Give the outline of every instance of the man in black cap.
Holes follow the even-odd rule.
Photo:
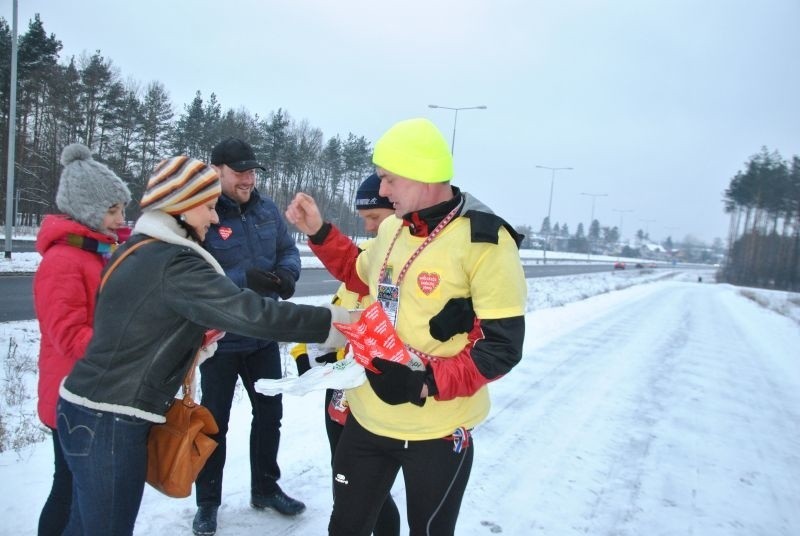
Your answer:
[[[193,524],[194,535],[214,535],[217,527],[217,511],[221,503],[222,478],[226,454],[226,435],[236,383],[240,376],[251,403],[253,416],[250,437],[251,507],[258,509],[271,508],[287,516],[297,515],[305,511],[305,505],[285,494],[278,485],[280,471],[277,461],[282,413],[282,396],[265,396],[254,391],[254,382],[261,378],[278,379],[282,377],[282,365],[278,344],[274,341],[243,337],[229,334],[221,340],[214,356],[201,364],[202,404],[211,411],[219,427],[218,446],[199,475],[196,484],[196,500],[198,508]],[[219,216],[219,224],[211,226],[203,245],[219,262],[228,277],[243,288],[247,287],[266,297],[288,299],[293,295],[301,266],[299,252],[275,203],[255,189],[256,169],[266,170],[257,160],[251,146],[240,138],[226,138],[212,149],[211,164],[219,173],[222,190],[216,209]]]

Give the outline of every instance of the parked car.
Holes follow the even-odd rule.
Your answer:
[[[644,268],[644,265],[642,263],[638,262],[635,264],[635,268],[640,269]]]
[[[615,262],[613,266],[614,270],[624,270],[626,267],[624,262],[618,261],[616,262]]]

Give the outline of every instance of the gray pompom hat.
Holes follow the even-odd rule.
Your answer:
[[[100,230],[104,216],[110,207],[118,203],[124,206],[131,200],[130,191],[123,181],[105,165],[95,161],[92,157],[90,149],[84,145],[76,143],[64,147],[61,156],[61,164],[65,167],[62,171],[56,196],[56,204],[59,209],[77,221],[95,230]]]

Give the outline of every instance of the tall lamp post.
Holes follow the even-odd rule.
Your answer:
[[[534,167],[541,169],[547,169],[551,170],[551,183],[548,207],[548,213],[547,217],[548,221],[548,229],[545,246],[543,249],[543,264],[546,264],[546,251],[549,246],[552,226],[551,215],[551,210],[552,204],[555,173],[560,170],[573,170],[573,167],[553,167],[538,165]]]
[[[4,258],[11,259],[13,246],[12,239],[14,220],[14,193],[15,149],[15,139],[17,96],[17,65],[18,57],[17,34],[17,25],[18,5],[17,0],[13,0],[13,16],[11,46],[10,87],[8,133],[7,174],[6,203],[6,213],[5,222],[6,226]]]
[[[452,137],[451,144],[451,154],[454,154],[454,147],[456,130],[457,122],[458,112],[462,110],[487,109],[487,106],[483,105],[468,107],[452,107],[444,106],[433,104],[429,104],[428,107],[431,108],[451,110],[455,111],[454,117],[454,121]]]
[[[622,249],[622,240],[623,218],[625,213],[635,212],[631,209],[612,209],[612,211],[620,213],[619,235],[620,247],[620,252]]]
[[[599,193],[587,193],[581,192],[580,195],[584,196],[588,196],[592,198],[591,213],[589,224],[589,228],[590,230],[594,220],[594,216],[595,202],[597,197],[605,197],[609,194],[602,193],[598,194]],[[587,254],[587,260],[591,259],[590,258],[591,252],[591,248],[592,244],[590,239],[589,246]]]

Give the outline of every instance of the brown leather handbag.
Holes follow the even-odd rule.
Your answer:
[[[146,482],[169,497],[184,498],[191,494],[192,486],[208,458],[217,446],[217,442],[207,436],[218,432],[218,427],[210,411],[193,400],[192,388],[197,361],[200,355],[198,351],[183,383],[183,399],[176,399],[166,414],[166,423],[152,425],[148,438],[148,460]],[[132,246],[117,258],[104,274],[100,287],[101,289],[112,272],[125,257],[144,244],[155,241],[155,239],[146,239]],[[225,333],[210,329],[205,336],[203,347]]]
[[[146,481],[157,490],[171,497],[182,498],[187,497],[191,494],[192,486],[208,458],[217,446],[217,442],[207,436],[218,432],[218,427],[210,411],[193,400],[191,390],[197,357],[183,384],[183,399],[176,400],[166,414],[166,423],[152,425],[148,439],[148,460]]]

